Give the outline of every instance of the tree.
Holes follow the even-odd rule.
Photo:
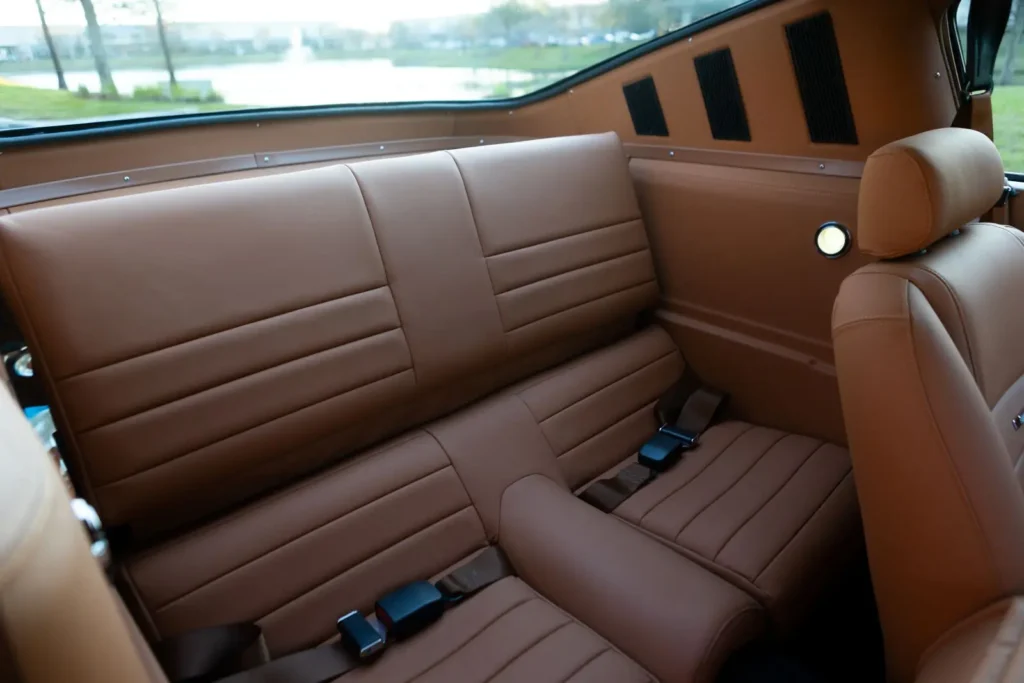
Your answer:
[[[124,11],[141,16],[148,16],[152,13],[159,42],[169,80],[170,87],[172,95],[177,85],[177,81],[163,11],[166,4],[165,0],[117,0],[113,4],[114,9]]]
[[[504,38],[508,45],[512,43],[514,30],[531,17],[533,11],[519,0],[507,0],[495,6],[486,15],[492,19],[501,27]]]
[[[117,90],[112,75],[103,39],[102,32],[97,16],[93,0],[79,0],[85,16],[87,27],[87,33],[97,73],[100,80],[100,90],[102,94],[117,97]]]
[[[1018,48],[1024,34],[1024,0],[1015,0],[1013,8],[1013,26],[1006,36],[1009,40],[1007,47],[1007,55],[1000,78],[1000,85],[1010,85],[1013,81],[1015,74],[1015,59]]]
[[[156,24],[158,35],[166,66],[169,78],[169,82],[172,94],[177,85],[177,82],[170,50],[169,42],[167,37],[161,5],[161,0],[152,0],[153,5],[156,16]]]
[[[42,5],[42,0],[35,0],[45,41],[57,76],[59,89],[64,91],[68,90],[61,61],[56,49],[56,46],[49,28]]]

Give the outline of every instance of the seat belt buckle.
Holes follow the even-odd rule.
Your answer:
[[[401,587],[378,599],[375,605],[375,613],[387,631],[388,638],[399,640],[415,635],[439,619],[445,610],[445,600],[440,590],[431,583],[424,581],[417,581]]]
[[[642,445],[638,454],[638,462],[642,465],[657,473],[662,473],[672,468],[681,460],[683,452],[694,448],[698,441],[697,435],[691,434],[668,425],[663,425],[655,435]]]
[[[341,642],[344,649],[360,661],[367,662],[373,660],[385,648],[386,642],[385,638],[359,611],[352,611],[337,620],[337,628],[341,636]]]

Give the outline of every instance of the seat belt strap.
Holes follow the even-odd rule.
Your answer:
[[[514,575],[514,571],[504,553],[495,546],[490,546],[471,560],[443,577],[435,584],[449,602],[457,602],[470,597],[486,587],[504,578]]]
[[[362,666],[363,662],[343,649],[337,642],[291,654],[252,669],[245,670],[216,681],[216,683],[326,683],[334,680],[353,670]]]
[[[252,623],[237,623],[194,630],[156,644],[153,650],[171,683],[322,683],[333,680],[356,668],[363,666],[365,662],[336,641],[269,661],[261,627]],[[435,585],[449,606],[468,599],[488,586],[516,573],[499,547],[490,546],[472,559],[440,579]]]
[[[655,478],[656,473],[647,467],[638,463],[632,463],[611,477],[596,481],[582,491],[579,496],[582,500],[604,512],[610,512],[619,506],[627,499]]]
[[[637,462],[630,464],[612,476],[592,483],[578,494],[582,500],[604,512],[610,512],[677,462],[681,452],[696,447],[700,436],[712,423],[727,398],[726,394],[702,385],[694,373],[688,367],[682,378],[660,397],[655,407],[656,416],[662,425],[656,434],[641,447]]]
[[[253,623],[233,623],[188,631],[179,636],[163,640],[153,645],[153,652],[168,678],[172,683],[205,683],[219,679],[236,671],[270,662],[261,627]]]
[[[696,438],[709,427],[726,399],[726,395],[716,390],[701,386],[688,397],[674,423],[675,430],[684,434],[692,434]]]

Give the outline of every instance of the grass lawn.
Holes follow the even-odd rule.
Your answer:
[[[0,117],[31,120],[55,120],[124,115],[131,113],[144,113],[214,111],[240,107],[221,104],[186,104],[182,103],[137,101],[129,99],[111,100],[98,100],[81,98],[72,93],[59,91],[0,84]]]
[[[992,94],[995,141],[1003,157],[1004,165],[1008,171],[1024,172],[1024,85],[997,86]]]
[[[510,69],[543,72],[575,71],[584,68],[633,47],[635,43],[571,46],[491,48],[474,48],[462,50],[433,49],[389,50],[321,50],[316,53],[315,59],[389,59],[397,66],[426,66]],[[174,56],[174,66],[179,69],[201,66],[221,66],[239,64],[275,62],[284,59],[278,53],[240,55],[226,54],[180,54]],[[114,58],[110,60],[111,69],[165,69],[162,56],[156,54],[124,58]],[[7,74],[50,72],[53,68],[50,60],[32,60],[21,62],[0,62],[0,75]],[[66,71],[91,71],[96,67],[91,59],[66,59],[61,63]]]

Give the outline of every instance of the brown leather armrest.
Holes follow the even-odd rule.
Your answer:
[[[538,591],[588,625],[664,681],[712,681],[726,656],[763,630],[763,610],[751,597],[618,519],[590,507],[547,478],[534,474],[515,483],[506,490],[501,503],[500,542],[520,575]]]

